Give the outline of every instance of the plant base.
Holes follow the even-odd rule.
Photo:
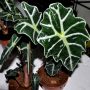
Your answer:
[[[32,86],[30,86],[26,88],[23,84],[23,79],[24,81],[23,74],[24,73],[20,73],[18,77],[17,76],[16,80],[11,79],[13,80],[9,80],[9,90],[32,90],[31,87]]]
[[[60,71],[62,72],[60,72],[56,75],[52,77],[47,74],[44,68],[45,67],[41,67],[38,72],[38,73],[40,77],[40,83],[43,89],[46,90],[63,90],[64,86],[65,86],[69,76],[67,75],[69,74],[65,74],[67,73]]]

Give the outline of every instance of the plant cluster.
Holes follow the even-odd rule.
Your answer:
[[[23,60],[28,63],[27,64],[28,68],[28,72],[30,71],[31,63],[32,58],[31,57],[30,55],[31,51],[30,44],[32,41],[35,45],[40,44],[44,49],[44,56],[47,58],[52,57],[52,59],[48,59],[45,64],[45,68],[47,72],[50,76],[54,76],[57,72],[59,72],[62,66],[66,67],[67,70],[73,71],[74,69],[77,65],[81,57],[83,51],[84,53],[85,51],[85,43],[90,37],[85,27],[86,23],[85,20],[79,17],[75,17],[71,8],[67,8],[65,7],[60,3],[54,3],[49,5],[49,8],[46,9],[43,14],[40,12],[36,6],[29,5],[28,3],[24,2],[24,1],[20,3],[21,10],[18,8],[17,3],[15,0],[6,0],[2,1],[2,0],[0,1],[2,8],[1,6],[0,18],[6,21],[12,21],[14,30],[15,33],[12,36],[9,43],[2,53],[0,61],[0,65],[3,65],[4,62],[6,62],[12,52],[16,47],[21,55],[22,53],[23,55]],[[26,42],[21,39],[24,38],[28,38],[28,41]],[[33,78],[35,79],[33,80],[36,81],[35,78],[37,78],[37,76]],[[25,37],[22,36],[24,35]]]

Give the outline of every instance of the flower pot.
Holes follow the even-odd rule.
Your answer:
[[[30,86],[29,87],[25,87],[23,84],[24,77],[22,72],[20,72],[18,78],[17,76],[16,80],[13,79],[9,80],[9,90],[31,90],[31,83],[30,81]]]
[[[69,75],[64,72],[60,71],[57,75],[53,76],[49,76],[46,72],[44,68],[45,67],[41,67],[38,72],[38,73],[40,77],[40,83],[43,89],[44,90],[63,90],[64,87],[68,79]]]
[[[10,40],[1,40],[0,43],[2,46],[6,47],[9,41]]]

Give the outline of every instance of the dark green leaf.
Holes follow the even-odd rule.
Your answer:
[[[33,74],[32,77],[32,90],[38,90],[39,88],[39,76],[37,74]]]
[[[47,62],[45,66],[45,68],[47,72],[50,76],[54,76],[55,75],[60,71],[62,64],[60,60],[58,63],[52,61],[52,60],[48,62]]]
[[[31,56],[30,43],[28,43],[22,42],[21,44],[17,46],[18,50],[21,55],[21,58],[19,58],[23,61],[21,62],[27,63],[28,74],[29,72],[30,74],[31,61]]]
[[[81,18],[79,17],[75,17],[71,8],[65,8],[62,4],[58,3],[54,3],[50,5],[48,9],[44,12],[43,17],[43,19],[41,23],[42,29],[42,30],[39,35],[38,40],[38,41],[44,48],[45,53],[44,51],[44,53],[46,57],[46,58],[50,56],[52,56],[55,62],[57,62],[61,61],[62,63],[67,69],[72,71],[75,67],[80,59],[81,55],[82,52],[85,51],[85,42],[87,39],[88,41],[90,37],[85,27],[86,22]]]
[[[5,11],[11,11],[15,8],[13,7],[15,4],[15,0],[0,0],[0,3]]]
[[[18,42],[19,42],[21,38],[17,36],[14,34],[11,38],[9,43],[5,49],[4,50],[1,56],[0,63],[0,65],[4,65],[2,64],[8,59],[12,52],[15,48],[16,47]]]
[[[16,5],[16,1],[14,0],[2,0],[4,1],[1,0],[0,3],[2,5],[1,9],[2,7],[2,11],[0,13],[0,18],[5,20],[6,21],[13,21],[14,22],[22,18],[23,18],[23,16],[19,10]]]
[[[29,5],[28,3],[24,2],[21,3],[22,10],[23,8],[26,14],[27,18],[28,19],[20,20],[19,23],[18,22],[16,26],[15,27],[15,31],[16,29],[17,33],[22,34],[24,34],[30,38],[35,45],[37,42],[37,36],[40,29],[40,23],[39,25],[41,18],[41,14],[38,10],[37,7]]]

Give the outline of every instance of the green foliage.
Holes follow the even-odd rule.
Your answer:
[[[22,65],[17,63],[17,65],[18,67],[14,69],[11,69],[6,72],[5,76],[7,80],[7,82],[11,79],[16,79],[16,76],[17,78],[19,74],[18,73],[18,72],[22,72]]]
[[[3,66],[4,62],[6,62],[6,61],[10,56],[12,52],[15,48],[17,44],[20,40],[22,38],[18,37],[15,33],[14,36],[13,34],[9,42],[9,43],[5,49],[4,50],[1,56],[0,63],[1,66],[2,64]]]
[[[22,2],[21,5],[22,8],[25,12],[27,16],[27,19],[23,19],[19,20],[19,21],[15,26],[15,30],[16,30],[18,34],[23,34],[30,38],[34,44],[37,44],[37,39],[38,33],[40,29],[40,27],[41,13],[37,10],[39,9],[35,6],[32,6],[26,3],[27,2]]]
[[[61,61],[62,63],[68,70],[73,71],[73,70],[77,64],[80,59],[81,55],[82,52],[85,51],[85,41],[89,39],[89,35],[86,29],[85,28],[85,24],[86,24],[84,20],[83,19],[79,17],[75,17],[71,8],[65,8],[62,4],[58,3],[54,3],[50,5],[48,9],[44,12],[43,17],[43,19],[41,23],[42,29],[38,37],[38,41],[44,48],[44,53],[46,57],[47,58],[51,56],[52,56],[55,62],[57,62]]]
[[[58,3],[54,3],[49,6],[49,8],[47,8],[43,14],[43,18],[41,22],[41,18],[42,14],[41,13],[36,6],[29,5],[28,3],[24,2],[23,2],[20,4],[23,11],[25,12],[26,16],[26,17],[23,16],[15,4],[14,0],[5,0],[3,1],[5,2],[1,1],[0,2],[2,6],[3,7],[1,12],[0,13],[0,18],[5,20],[8,21],[16,22],[13,28],[16,31],[17,35],[15,33],[12,37],[8,45],[4,50],[1,56],[0,64],[3,65],[3,64],[7,59],[15,48],[16,47],[18,48],[19,52],[19,53],[23,53],[23,60],[27,60],[26,61],[28,64],[28,71],[31,64],[30,53],[29,49],[30,50],[29,46],[30,44],[22,42],[20,43],[22,44],[18,45],[18,42],[23,38],[22,35],[25,35],[25,38],[28,37],[30,43],[30,39],[36,46],[37,43],[41,44],[44,48],[44,54],[46,58],[51,57],[53,57],[53,59],[48,60],[46,63],[45,67],[47,72],[50,76],[54,76],[58,71],[60,71],[62,65],[66,67],[68,70],[73,71],[75,67],[78,63],[80,59],[82,52],[86,51],[85,50],[85,41],[89,40],[90,37],[85,27],[86,23],[83,19],[79,17],[75,17],[71,8],[65,8],[62,4]],[[32,78],[32,86],[33,90],[38,90],[39,80],[38,75],[36,74],[34,74]],[[14,72],[14,75],[16,75],[16,72]],[[12,73],[9,75],[13,75]],[[18,34],[19,36],[19,37],[17,36]]]
[[[61,61],[57,62],[59,63],[53,61],[53,59],[50,59],[50,60],[46,62],[45,68],[47,72],[48,75],[53,76],[57,74],[61,69],[62,65]]]
[[[32,77],[32,90],[38,90],[39,88],[39,80],[40,82],[38,74],[33,74]]]
[[[16,1],[14,0],[0,0],[0,2],[2,10],[0,13],[0,18],[4,19],[6,21],[10,21],[15,22],[19,19],[23,18],[23,16],[16,6]]]
[[[31,67],[30,69],[31,64],[30,66],[31,62],[31,54],[30,43],[22,42],[18,45],[17,44],[17,48],[19,52],[19,53],[21,56],[20,60],[25,63],[27,64],[28,73],[30,73]]]

